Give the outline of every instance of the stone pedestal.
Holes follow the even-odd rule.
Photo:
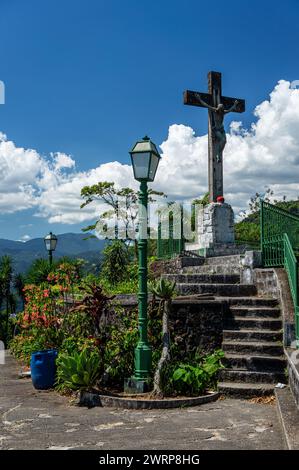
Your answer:
[[[199,210],[198,219],[198,245],[199,253],[205,256],[216,255],[217,251],[222,252],[228,252],[235,247],[234,226],[234,215],[232,207],[226,203],[211,203]]]

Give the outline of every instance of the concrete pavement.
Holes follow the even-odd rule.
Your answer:
[[[91,409],[81,408],[71,403],[69,398],[63,397],[52,391],[37,391],[32,387],[31,379],[17,379],[19,367],[9,354],[4,365],[0,365],[0,449],[95,449],[99,450],[124,449],[128,450],[137,449],[153,450],[168,449],[185,450],[240,449],[285,449],[284,439],[275,406],[251,403],[245,400],[226,399],[192,408],[169,410],[150,410],[142,411],[120,410],[108,408],[95,408]]]

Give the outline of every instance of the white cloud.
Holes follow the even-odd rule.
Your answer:
[[[18,241],[25,242],[31,239],[32,238],[28,235],[26,234],[22,236],[21,237]]]
[[[249,129],[244,129],[242,123],[234,121],[230,126],[224,156],[224,188],[226,200],[231,203],[237,212],[246,207],[249,197],[257,191],[262,193],[266,186],[270,186],[278,197],[285,194],[289,197],[297,198],[299,191],[299,90],[290,88],[290,82],[281,80],[271,93],[269,99],[257,106],[254,113],[256,120]],[[91,205],[80,211],[81,202],[80,191],[83,186],[94,184],[100,181],[113,181],[120,186],[137,187],[130,166],[114,161],[84,172],[77,171],[72,157],[63,153],[54,153],[47,157],[40,155],[36,150],[19,148],[3,134],[0,133],[0,213],[13,212],[35,207],[35,214],[52,222],[71,224],[95,219],[99,211],[99,207]],[[168,138],[161,144],[162,156],[154,186],[168,194],[170,200],[179,199],[189,200],[207,192],[207,135],[197,137],[191,128],[182,124],[169,126]]]

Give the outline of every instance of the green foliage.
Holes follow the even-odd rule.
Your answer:
[[[175,296],[176,292],[175,290],[176,284],[175,282],[168,281],[162,277],[158,280],[149,282],[148,287],[149,291],[155,296],[160,299],[165,301],[170,300]]]
[[[104,360],[106,375],[106,380],[108,380],[114,385],[118,385],[122,386],[124,378],[129,377],[132,375],[134,368],[134,353],[138,340],[138,327],[137,312],[133,311],[130,316],[128,313],[126,316],[121,308],[116,314],[117,315],[109,331],[109,338],[106,344],[104,355]]]
[[[30,267],[26,275],[26,283],[28,284],[41,285],[47,283],[47,280],[50,273],[56,269],[57,265],[56,261],[55,263],[54,261],[52,265],[50,265],[49,261],[42,258],[39,258],[34,261]]]
[[[81,352],[86,349],[90,352],[99,352],[98,347],[99,342],[97,338],[90,336],[86,337],[82,336],[73,336],[69,335],[63,340],[60,348],[60,352],[65,353],[68,355],[72,355],[76,352]]]
[[[70,355],[63,353],[59,353],[57,360],[57,385],[58,389],[65,388],[73,390],[80,390],[89,389],[94,386],[99,376],[101,371],[100,367],[101,363],[99,354],[95,351],[91,352],[87,349],[85,349],[79,353],[77,351]]]
[[[205,386],[205,382],[204,371],[201,367],[195,366],[188,364],[180,364],[179,368],[174,371],[172,378],[175,383],[176,381],[176,387],[182,394],[185,393],[193,395],[203,392]]]
[[[241,221],[241,222],[235,224],[235,232],[236,240],[239,241],[245,241],[254,243],[258,244],[260,241],[260,225],[252,222]]]
[[[128,251],[124,243],[118,240],[113,240],[110,244],[106,246],[103,252],[104,259],[102,265],[101,276],[107,279],[108,282],[115,283],[125,280],[128,274],[128,266],[129,262]]]
[[[35,334],[35,332],[27,332],[24,334],[20,334],[14,337],[10,342],[9,347],[12,354],[16,358],[29,367],[30,362],[31,354],[43,350],[48,349],[53,347],[53,345],[49,343],[48,339],[46,335],[39,334]]]
[[[162,384],[165,395],[169,395],[174,394],[190,396],[201,394],[210,388],[216,387],[218,372],[223,367],[221,360],[224,356],[223,351],[218,350],[213,353],[204,357],[200,357],[197,355],[187,363],[177,363],[174,361],[166,366],[163,372]]]
[[[138,291],[138,280],[133,278],[126,279],[117,283],[112,283],[108,282],[106,278],[101,278],[100,282],[106,292],[110,292],[109,293],[114,295],[121,294],[136,294]]]
[[[235,229],[236,241],[241,243],[242,241],[251,243],[254,247],[258,247],[260,240],[260,213],[261,201],[269,202],[279,208],[285,210],[294,215],[299,215],[299,200],[287,201],[285,196],[280,200],[275,199],[273,190],[271,188],[267,188],[264,194],[256,193],[250,198],[249,205],[249,213],[243,212],[243,220],[235,224]]]

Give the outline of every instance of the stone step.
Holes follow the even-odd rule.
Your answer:
[[[236,317],[234,316],[241,317],[258,317],[262,318],[263,317],[268,318],[266,317],[279,318],[281,313],[281,312],[279,307],[255,306],[232,306],[231,305],[230,310],[227,314],[228,317]]]
[[[180,283],[176,285],[176,289],[180,294],[185,295],[197,294],[208,293],[212,294],[216,296],[237,296],[239,297],[243,295],[245,296],[252,295],[256,294],[256,285],[231,284],[216,284],[204,283],[200,284],[188,283]]]
[[[249,383],[227,382],[218,382],[218,391],[222,394],[235,397],[236,398],[246,398],[263,396],[272,395],[274,392],[274,384],[260,383]]]
[[[282,330],[282,323],[281,319],[266,317],[268,318],[262,317],[239,317],[235,316],[234,318],[224,318],[224,328],[229,330],[246,329],[252,330],[255,329],[256,331],[261,330],[265,330],[267,329],[272,331],[275,330]]]
[[[262,355],[281,356],[283,353],[283,346],[276,342],[251,342],[229,341],[225,340],[222,344],[222,348],[224,352],[242,354],[247,355],[251,355],[255,354]]]
[[[174,281],[177,283],[210,283],[231,284],[235,284],[240,283],[240,275],[215,274],[164,274],[162,277],[170,281]]]
[[[182,268],[184,268],[191,267],[189,268],[200,266],[204,264],[205,260],[203,257],[186,256],[182,256],[179,258],[179,262]]]
[[[279,303],[278,299],[274,298],[256,297],[258,296],[250,297],[245,297],[247,296],[239,297],[228,297],[230,296],[223,298],[222,296],[221,300],[226,300],[229,305],[232,306],[241,306],[239,307],[249,306],[264,307],[262,306],[269,307],[276,307],[280,304]]]
[[[232,254],[234,255],[217,256],[213,257],[209,257],[205,259],[205,265],[221,265],[230,266],[228,265],[235,266],[239,266],[241,262],[241,260],[244,256],[241,254]]]
[[[276,357],[264,355],[246,355],[226,353],[225,358],[222,360],[225,366],[234,369],[240,369],[253,371],[284,372],[286,365],[286,360],[284,356],[276,356]]]
[[[265,330],[237,330],[231,329],[233,330],[223,330],[223,339],[231,341],[253,341],[260,340],[264,342],[271,342],[282,341],[283,337],[283,333],[281,331]]]
[[[286,379],[284,372],[255,371],[251,371],[239,369],[222,369],[219,375],[220,381],[225,382],[255,383],[260,383],[277,384],[278,382],[285,383]]]
[[[181,272],[185,273],[196,274],[194,273],[203,274],[213,274],[234,275],[240,275],[240,267],[227,266],[223,265],[201,265],[197,266],[193,266],[183,267]]]

